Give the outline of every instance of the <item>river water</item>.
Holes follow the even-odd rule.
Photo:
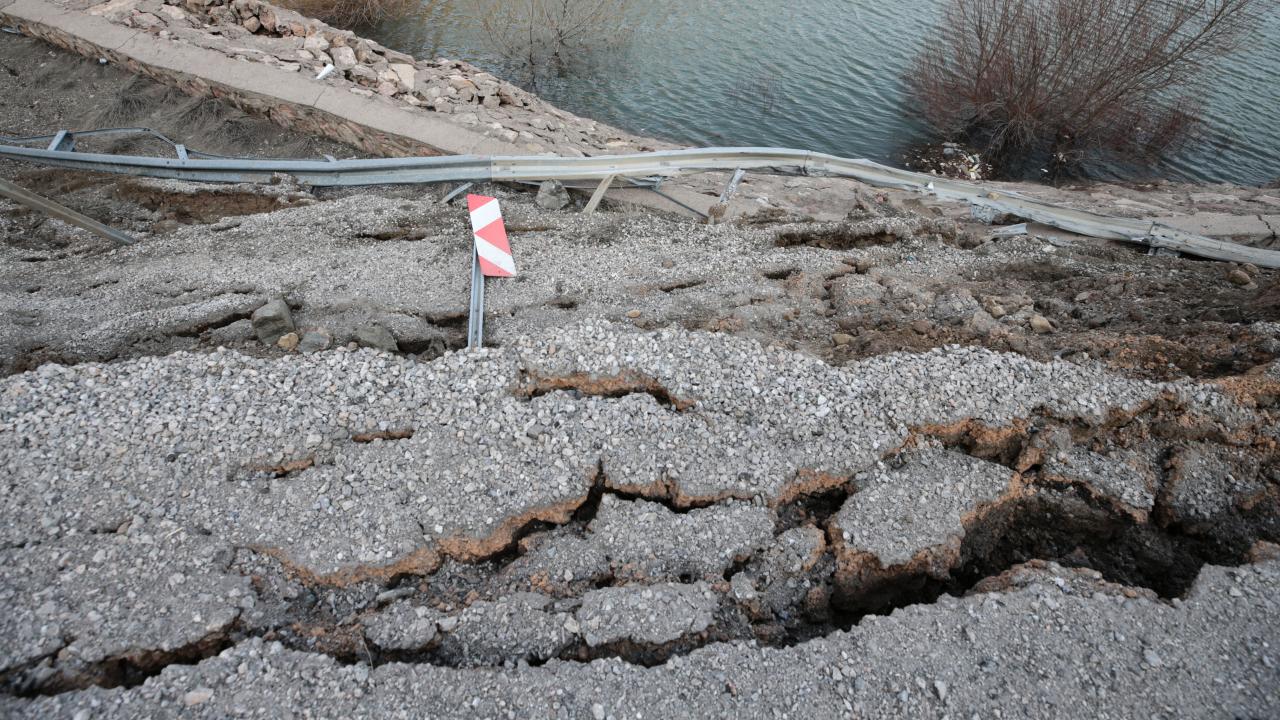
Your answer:
[[[939,20],[944,0],[645,0],[632,4],[626,21],[634,28],[623,47],[578,64],[563,76],[543,72],[536,80],[535,92],[566,110],[635,132],[691,145],[756,145],[801,148],[901,165],[907,147],[925,138],[924,128],[908,114],[901,79],[929,29]],[[1110,179],[1156,177],[1199,182],[1268,183],[1280,179],[1280,2],[1263,0],[1271,6],[1240,52],[1220,62],[1203,102],[1205,123],[1198,138],[1178,153],[1149,168],[1097,171]],[[383,44],[425,59],[444,57],[467,60],[528,88],[530,76],[493,50],[469,0],[426,0],[416,16],[360,30]]]

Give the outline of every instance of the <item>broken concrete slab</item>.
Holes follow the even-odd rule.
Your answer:
[[[518,593],[495,601],[479,601],[464,609],[458,616],[439,621],[441,632],[440,651],[464,667],[471,665],[490,666],[519,661],[540,662],[557,656],[576,640],[570,613],[557,611],[550,607],[551,599],[534,593]]]
[[[887,466],[882,464],[854,479],[858,487],[832,519],[831,531],[843,573],[856,572],[855,566],[869,563],[877,569],[906,565],[926,555],[925,567],[941,562],[944,570],[957,553],[965,532],[965,524],[985,509],[1019,492],[1016,474],[1007,468],[960,453],[934,447],[905,453]],[[886,510],[911,507],[910,513]]]
[[[1158,459],[1152,447],[1150,452],[1116,449],[1110,456],[1072,446],[1069,437],[1044,452],[1039,477],[1046,482],[1080,487],[1101,500],[1112,502],[1140,522],[1145,522],[1155,507],[1155,494],[1159,481]],[[1052,434],[1051,430],[1040,435]]]
[[[688,579],[718,579],[735,563],[745,559],[772,542],[774,514],[766,508],[738,502],[677,513],[656,502],[624,500],[606,492],[601,499],[599,510],[582,537],[550,535],[531,539],[522,544],[524,554],[502,572],[509,581],[523,581],[552,591],[607,577],[623,581],[644,581]]]
[[[648,586],[609,587],[589,592],[582,597],[582,606],[574,615],[587,646],[595,648],[615,643],[628,643],[651,646],[658,646],[676,642],[707,631],[713,623],[720,596],[705,583],[681,584],[662,583]]]
[[[1162,502],[1169,521],[1194,525],[1209,522],[1258,503],[1268,497],[1275,503],[1280,490],[1258,477],[1255,458],[1239,449],[1202,443],[1192,443],[1177,450],[1169,460],[1169,473],[1163,487]]]

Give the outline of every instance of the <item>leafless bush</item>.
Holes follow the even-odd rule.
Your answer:
[[[490,47],[525,75],[529,83],[536,86],[539,77],[548,72],[564,74],[582,67],[603,50],[615,49],[625,44],[635,28],[628,20],[629,0],[474,0],[474,11]]]
[[[1207,71],[1217,59],[1235,50],[1265,0],[952,0],[939,29],[930,35],[906,80],[911,94],[927,122],[939,133],[982,149],[997,170],[1006,174],[1024,171],[1030,163],[1049,163],[1056,172],[1079,169],[1084,162],[1104,158],[1132,160],[1158,156],[1189,136],[1198,121],[1197,93],[1208,79]]]
[[[336,27],[348,29],[371,25],[383,21],[404,18],[420,5],[420,0],[278,0],[280,5],[309,17],[316,18]]]

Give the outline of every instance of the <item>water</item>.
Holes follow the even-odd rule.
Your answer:
[[[944,0],[729,0],[691,3],[683,0],[648,0],[634,4],[628,20],[637,29],[625,46],[562,77],[538,77],[535,91],[561,108],[635,132],[691,145],[756,145],[794,147],[900,164],[906,148],[926,137],[923,126],[908,113],[901,79],[929,29],[939,20]],[[1280,178],[1280,10],[1272,5],[1241,51],[1221,63],[1203,103],[1205,124],[1197,141],[1151,168],[1121,171],[1129,180],[1149,176],[1197,182],[1270,183]],[[419,16],[362,30],[385,45],[423,58],[446,57],[464,59],[527,86],[530,79],[488,47],[469,0],[425,0]]]

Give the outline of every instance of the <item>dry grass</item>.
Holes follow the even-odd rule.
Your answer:
[[[539,78],[549,72],[564,75],[588,66],[604,52],[622,47],[628,42],[636,27],[628,21],[632,0],[475,0],[472,4],[474,17],[491,49],[524,74],[529,85],[536,87]]]
[[[369,26],[384,21],[405,18],[412,14],[420,5],[420,0],[284,0],[278,5],[343,29],[352,29]]]

